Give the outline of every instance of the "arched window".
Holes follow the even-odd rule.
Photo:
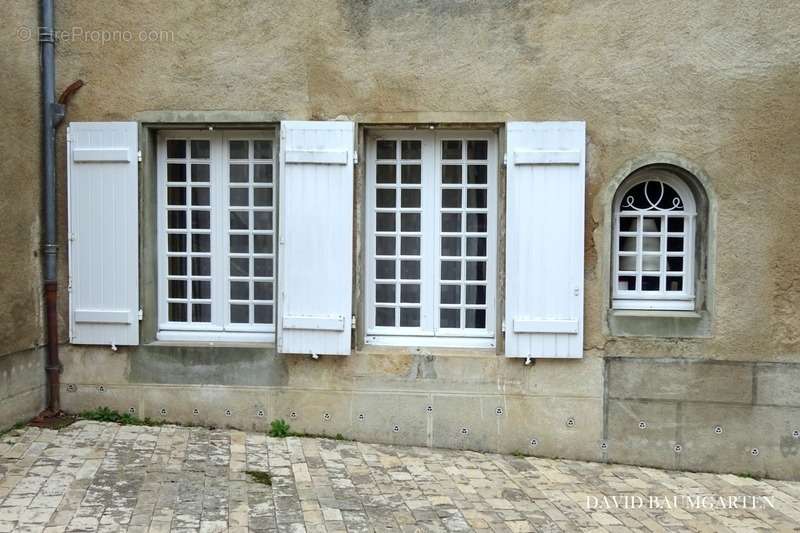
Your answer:
[[[615,196],[614,205],[613,279],[612,304],[615,309],[695,310],[695,267],[696,203],[690,188],[683,179],[674,173],[663,169],[643,169],[625,180]]]

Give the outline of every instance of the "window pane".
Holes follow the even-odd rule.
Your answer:
[[[187,322],[187,304],[179,303],[168,303],[168,320],[172,322]]]
[[[467,142],[467,158],[475,160],[486,160],[488,153],[488,142],[484,140],[471,140]]]
[[[667,291],[683,291],[683,276],[668,276],[666,279]]]
[[[377,165],[376,178],[377,183],[396,183],[396,166],[393,164],[383,164],[381,165]]]
[[[636,271],[636,256],[619,256],[619,271]]]
[[[389,279],[387,280],[395,279],[395,260],[376,260],[376,278],[379,279]]]
[[[391,255],[395,255],[396,251],[395,238],[393,237],[376,237],[376,255],[382,256]]]
[[[253,298],[256,300],[266,300],[268,301],[273,299],[273,286],[272,282],[253,282],[253,289],[254,293]]]
[[[254,146],[254,159],[272,159],[272,141],[268,140],[256,140],[253,142]]]
[[[249,282],[244,281],[231,281],[230,284],[230,300],[250,300],[249,291]]]
[[[667,228],[669,232],[684,232],[684,221],[683,217],[670,217],[668,220],[668,228]]]
[[[487,184],[487,167],[484,165],[468,165],[467,176],[467,184]]]
[[[167,216],[167,227],[170,229],[186,229],[186,211],[177,211],[169,210]]]
[[[645,251],[660,251],[660,243],[661,241],[659,237],[642,237],[643,249]]]
[[[445,304],[460,304],[461,285],[446,285],[442,284],[440,288],[440,303]]]
[[[229,159],[249,159],[249,142],[245,140],[230,140],[229,143]]]
[[[482,305],[486,304],[486,286],[482,285],[466,285],[466,303],[476,305]]]
[[[167,204],[173,206],[186,206],[186,187],[168,187],[167,194]]]
[[[660,232],[662,228],[662,217],[644,217],[643,220],[642,227],[644,232]]]
[[[249,258],[230,258],[230,275],[236,277],[244,277],[249,276]]]
[[[417,232],[421,230],[421,215],[418,213],[401,213],[401,231],[406,232]]]
[[[484,237],[467,237],[467,255],[474,257],[485,257],[487,250],[487,239]]]
[[[231,183],[245,183],[249,181],[249,166],[240,164],[231,164],[229,168],[229,178]]]
[[[414,140],[401,141],[401,159],[421,159],[421,141]]]
[[[273,258],[253,258],[253,264],[254,276],[259,277],[273,277]]]
[[[421,249],[421,239],[418,237],[401,237],[401,255],[409,255],[416,256],[420,255]]]
[[[401,263],[401,279],[416,280],[420,279],[420,260],[402,260]]]
[[[192,322],[199,322],[206,323],[211,321],[211,304],[192,304]]]
[[[211,299],[211,282],[204,280],[193,280],[192,283],[192,299]]]
[[[186,235],[182,234],[170,234],[167,238],[168,247],[168,251],[173,252],[186,252]]]
[[[461,232],[461,214],[457,213],[443,213],[442,216],[441,232]]]
[[[406,184],[421,184],[421,165],[401,165],[401,183]]]
[[[192,229],[210,229],[210,211],[203,211],[193,210],[191,213],[191,221]]]
[[[618,281],[618,290],[636,290],[636,276],[619,276]]]
[[[459,165],[442,165],[442,184],[459,184],[462,182],[461,177],[461,173],[462,167]]]
[[[192,252],[211,253],[211,240],[209,234],[193,234],[191,238],[192,246]]]
[[[465,314],[465,328],[470,328],[485,329],[486,325],[486,311],[483,309],[466,309]]]
[[[186,157],[186,141],[182,139],[172,139],[167,141],[167,157],[170,158],[181,158],[181,159]]]
[[[674,272],[679,272],[683,271],[683,257],[667,257],[667,271]]]
[[[259,183],[272,183],[273,180],[272,175],[272,170],[273,168],[271,164],[254,164],[254,182]]]
[[[669,237],[667,240],[667,251],[674,252],[683,251],[683,237]]]
[[[636,232],[638,227],[638,217],[620,217],[620,231],[625,232]]]
[[[268,211],[253,211],[254,227],[255,230],[273,230],[272,219],[272,212]]]
[[[659,291],[660,279],[661,278],[653,276],[642,276],[642,291]]]
[[[168,280],[168,297],[171,298],[183,299],[187,298],[187,284],[185,280]]]
[[[246,324],[249,323],[249,305],[230,305],[231,323],[242,323]]]
[[[440,311],[440,327],[445,328],[460,328],[460,310],[456,309],[442,308]]]
[[[395,225],[396,217],[396,213],[376,213],[376,231],[395,231],[396,226]]]
[[[401,207],[406,208],[417,208],[421,206],[421,189],[403,189],[401,196]]]
[[[661,255],[644,255],[642,258],[642,271],[660,271]]]
[[[181,163],[169,163],[167,166],[167,180],[170,182],[186,182],[186,166]]]
[[[628,251],[632,252],[636,251],[636,247],[637,237],[619,237],[618,247],[620,251]]]
[[[247,188],[235,187],[237,188],[230,188],[230,199],[229,206],[249,206],[249,189]]]
[[[377,159],[396,159],[396,142],[391,140],[378,140],[376,144],[377,148]]]
[[[211,267],[210,258],[206,257],[193,257],[191,262],[192,274],[194,276],[211,276]]]
[[[229,215],[230,225],[230,229],[235,230],[245,230],[249,228],[249,213],[246,211],[230,211]]]
[[[168,260],[168,275],[183,276],[187,274],[187,259],[184,257],[169,257]]]
[[[419,327],[420,323],[420,312],[419,308],[400,308],[400,327]]]
[[[258,234],[253,236],[253,243],[254,253],[259,254],[272,253],[273,249],[272,245],[273,243],[273,239],[272,235],[262,235]]]
[[[442,189],[442,208],[460,208],[461,206],[462,193],[461,189]]]
[[[487,214],[483,213],[467,213],[467,232],[474,232],[485,233],[487,230]]]
[[[210,156],[210,141],[206,140],[191,140],[191,157],[194,159],[208,159]]]
[[[420,285],[416,284],[402,284],[401,287],[401,303],[420,303]]]
[[[202,182],[206,183],[210,181],[210,165],[206,164],[191,164],[191,182]]]
[[[376,326],[387,326],[391,327],[395,326],[395,308],[378,307],[377,306],[375,310],[376,314]]]
[[[254,206],[261,207],[268,207],[272,206],[272,188],[255,188],[254,193]]]
[[[461,276],[461,261],[441,261],[441,280],[460,280]]]
[[[483,261],[468,261],[466,265],[466,280],[473,280],[482,281],[486,280],[486,263]]]
[[[254,305],[254,323],[261,324],[272,324],[273,322],[272,305]]]
[[[376,284],[375,289],[375,294],[376,302],[381,303],[395,303],[396,301],[395,291],[396,287],[394,284]]]
[[[207,187],[192,187],[192,206],[210,206],[210,189]]]
[[[467,208],[487,208],[488,204],[488,191],[485,189],[469,189],[467,192]]]
[[[233,253],[249,253],[249,235],[231,235],[229,244],[230,252]]]
[[[377,189],[376,194],[376,203],[377,207],[382,208],[392,208],[396,207],[396,193],[395,189]]]
[[[462,145],[460,140],[446,140],[442,142],[442,159],[462,159]]]
[[[441,256],[461,256],[461,237],[441,237]]]

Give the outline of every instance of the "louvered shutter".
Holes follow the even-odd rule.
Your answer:
[[[353,245],[352,240],[353,204],[354,124],[350,122],[285,121],[281,123],[280,169],[278,304],[277,345],[279,353],[349,355],[351,335]]]
[[[505,326],[505,354],[512,357],[544,357],[567,358],[583,357],[583,262],[585,171],[585,122],[508,122],[507,127],[507,180]]]
[[[138,240],[138,138],[136,122],[72,122],[68,129],[68,200],[70,301],[70,341],[75,344],[135,345],[139,343]]]

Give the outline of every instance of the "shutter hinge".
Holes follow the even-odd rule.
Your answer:
[[[351,320],[351,329],[356,329],[356,316],[354,315],[352,315]]]
[[[69,233],[68,239],[70,242],[74,242],[76,239],[75,234],[73,233]]]
[[[137,156],[138,162],[142,163],[142,151],[140,150],[137,151]]]
[[[66,129],[66,142],[71,142],[70,132],[70,128],[69,125]]]
[[[354,150],[353,153],[353,163],[354,165],[358,165],[358,152]]]
[[[501,331],[504,332],[506,331],[506,324],[505,320],[502,320],[501,323]]]
[[[507,153],[504,153],[503,156],[503,166],[507,166]]]
[[[139,321],[143,320],[143,310],[140,308],[138,311],[138,319]]]

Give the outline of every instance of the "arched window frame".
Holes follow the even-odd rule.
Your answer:
[[[612,307],[616,309],[694,311],[696,304],[696,272],[695,255],[697,228],[697,211],[695,197],[689,185],[679,176],[667,169],[641,169],[622,183],[614,197],[613,212],[613,250]],[[622,207],[623,200],[634,187],[648,181],[661,182],[675,190],[683,205],[683,210],[652,207],[644,210]],[[659,290],[642,290],[641,280],[643,275],[642,258],[648,255],[659,258]],[[667,257],[683,257],[681,290],[666,290],[668,283],[673,282],[678,273],[667,275]],[[643,238],[656,236],[660,238],[658,254],[643,251]],[[644,232],[644,218],[661,217],[661,230],[656,232]],[[621,232],[621,220],[628,217],[637,218],[636,232]],[[620,250],[620,238],[636,238],[635,254]],[[668,232],[668,218],[679,217],[683,219],[683,232]],[[621,256],[634,256],[636,263],[636,270],[620,270],[620,260]],[[678,252],[667,250],[667,240],[671,237],[683,238],[682,250]],[[631,271],[635,280],[635,288],[626,290],[621,288],[620,276],[629,276]]]

